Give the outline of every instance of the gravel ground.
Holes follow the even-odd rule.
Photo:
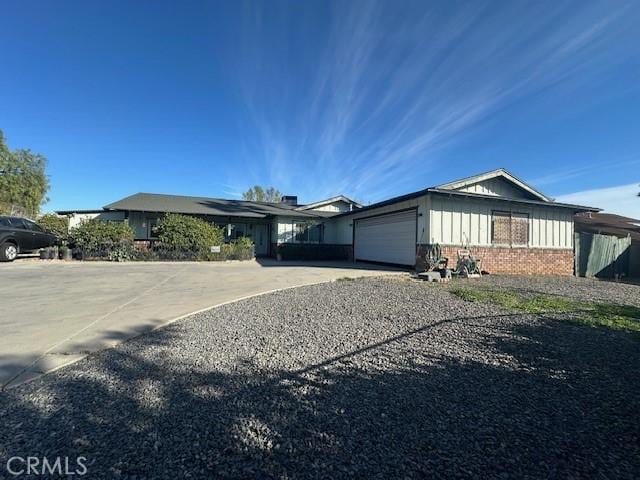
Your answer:
[[[271,478],[453,478],[637,478],[640,474],[639,380],[640,352],[638,340],[625,333],[574,326],[557,320],[504,312],[492,306],[466,303],[449,294],[443,286],[397,279],[366,279],[300,288],[253,298],[210,311],[90,357],[72,366],[0,395],[0,455],[5,456],[86,456],[89,478]],[[601,283],[580,284],[580,291],[600,289]],[[550,279],[548,288],[555,292],[562,282]],[[547,288],[545,282],[536,280],[535,288]],[[486,283],[505,281],[493,276]]]

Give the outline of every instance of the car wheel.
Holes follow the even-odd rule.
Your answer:
[[[0,246],[0,261],[5,262],[11,262],[15,260],[18,254],[18,248],[14,243],[6,242]]]

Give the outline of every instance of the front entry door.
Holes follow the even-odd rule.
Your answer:
[[[264,224],[255,224],[254,227],[254,232],[253,239],[255,246],[255,252],[256,256],[263,256],[268,254],[269,239],[268,236],[268,225]]]

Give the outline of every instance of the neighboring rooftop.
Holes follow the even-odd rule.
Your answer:
[[[640,240],[640,220],[609,213],[597,213],[587,212],[578,214],[574,218],[576,231],[613,235],[621,237],[631,236],[635,240]]]

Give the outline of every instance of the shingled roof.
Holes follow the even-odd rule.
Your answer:
[[[282,203],[273,203],[238,200],[232,200],[200,197],[147,193],[137,193],[105,206],[104,210],[114,210],[175,213],[198,215],[245,217],[246,218],[263,218],[274,215],[313,218],[327,215],[317,215],[317,212],[307,212],[296,210],[296,207]]]
[[[575,224],[575,230],[578,232],[584,232],[614,235],[620,237],[630,236],[633,240],[640,240],[640,220],[609,213],[581,213],[574,216]]]

